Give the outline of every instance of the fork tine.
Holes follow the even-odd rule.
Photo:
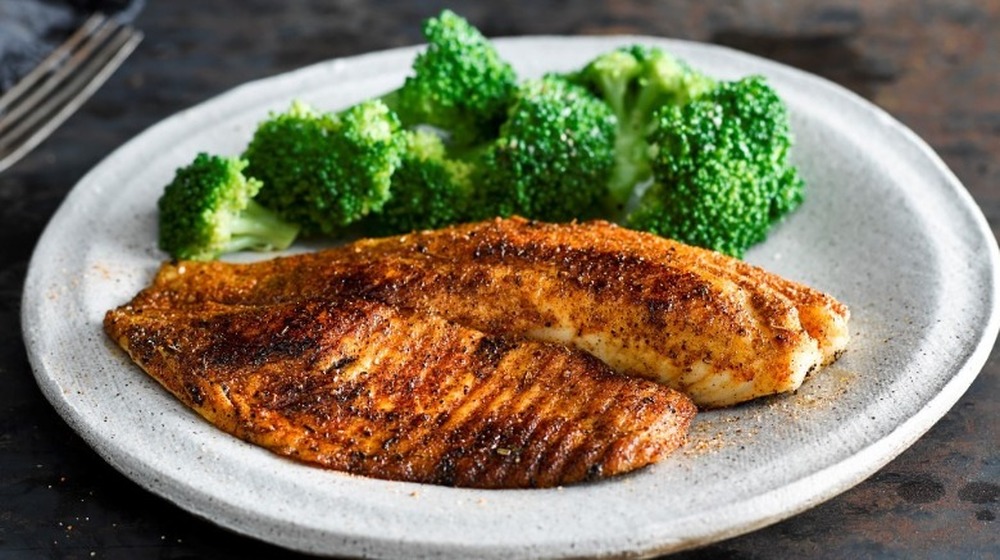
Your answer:
[[[43,76],[36,79],[28,86],[36,86],[26,90],[23,96],[15,99],[7,106],[0,104],[0,111],[4,112],[4,118],[0,123],[0,132],[10,125],[19,121],[26,112],[34,110],[45,96],[58,86],[62,86],[66,79],[91,57],[96,48],[100,47],[115,28],[114,22],[108,21],[103,21],[89,34],[85,36],[82,43],[72,45],[75,49],[68,49],[63,54],[63,61],[56,61],[57,65]]]
[[[22,98],[17,99],[8,109],[0,123],[0,134],[5,129],[19,123],[23,125],[27,121],[44,116],[38,109],[54,98],[48,96],[56,87],[60,88],[55,95],[73,93],[68,82],[75,76],[82,74],[86,66],[98,60],[107,52],[113,52],[121,38],[114,39],[110,42],[105,42],[116,29],[114,22],[108,22],[99,26],[75,52],[70,53],[67,61],[59,67]]]
[[[6,113],[6,107],[11,107],[18,103],[18,97],[30,91],[32,87],[63,62],[77,47],[85,39],[98,27],[105,22],[105,15],[97,13],[91,16],[82,24],[58,47],[43,60],[31,71],[0,97],[0,114]]]
[[[14,95],[9,95],[6,106],[0,98],[0,172],[8,167],[40,143],[80,106],[113,72],[135,48],[142,39],[142,34],[127,26],[121,26],[115,21],[99,17],[90,19],[60,47],[61,52],[50,57],[40,65],[39,74],[30,78],[31,82]]]

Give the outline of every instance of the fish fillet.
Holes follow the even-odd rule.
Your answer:
[[[128,304],[106,313],[105,331],[147,372],[173,394],[222,430],[283,455],[336,470],[385,479],[481,488],[549,487],[625,473],[657,461],[683,443],[696,408],[687,397],[657,383],[619,375],[591,355],[559,345],[489,335],[426,313],[407,312],[371,300],[328,298],[253,306],[208,303],[160,308]]]
[[[689,394],[700,408],[726,406],[798,388],[807,373],[834,360],[848,343],[848,308],[835,298],[737,259],[600,221],[556,225],[514,218],[500,219],[393,237],[357,241],[331,249],[251,263],[199,262],[165,263],[149,288],[138,295],[135,302],[151,307],[208,302],[251,305],[329,297],[359,297],[397,307],[427,311],[473,329],[496,334],[572,345],[596,356],[616,370],[659,382]]]

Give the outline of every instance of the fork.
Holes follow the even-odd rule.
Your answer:
[[[10,167],[45,139],[82,105],[110,76],[142,40],[143,34],[129,26],[100,14],[94,14],[84,21],[78,29],[36,67],[0,97],[0,171]]]

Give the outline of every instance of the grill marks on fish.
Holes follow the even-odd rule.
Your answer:
[[[238,305],[256,305],[325,297],[354,297],[436,314],[464,326],[498,335],[569,344],[594,355],[618,371],[658,381],[690,394],[700,407],[724,406],[797,388],[808,372],[835,359],[847,344],[849,310],[832,297],[735,259],[598,221],[556,225],[511,218],[387,238],[360,241],[333,249],[252,264],[184,263],[164,265],[152,286],[136,299],[150,305],[171,305],[181,302],[216,302]]]
[[[379,478],[486,488],[541,487],[565,484],[626,472],[654,462],[682,444],[695,409],[690,400],[676,391],[644,380],[620,376],[590,355],[561,346],[483,333],[429,314],[414,312],[363,299],[324,298],[253,306],[201,302],[193,305],[149,306],[136,301],[106,314],[105,329],[141,367],[187,405],[224,430],[284,455],[335,469]]]
[[[178,398],[224,430],[284,455],[330,468],[386,479],[489,488],[533,487],[566,484],[628,472],[658,460],[682,443],[697,406],[723,406],[797,388],[806,374],[836,358],[847,344],[849,309],[830,296],[728,257],[600,222],[554,225],[512,218],[387,238],[359,241],[333,249],[250,264],[179,262],[163,264],[154,281],[128,304],[106,314],[105,329],[138,364]]]

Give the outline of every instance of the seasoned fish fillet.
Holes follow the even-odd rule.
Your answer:
[[[136,298],[144,305],[158,306],[205,302],[253,305],[331,297],[360,297],[394,306],[431,312],[465,326],[490,333],[569,344],[589,352],[619,371],[652,379],[689,394],[702,407],[727,406],[762,396],[797,389],[808,372],[835,359],[848,343],[848,308],[832,297],[727,256],[598,221],[560,225],[513,219],[501,219],[400,236],[360,241],[327,250],[248,264],[182,262],[165,264],[150,287]]]
[[[105,330],[144,369],[174,395],[224,431],[294,459],[347,472],[386,479],[482,488],[550,487],[624,473],[655,462],[682,444],[696,408],[685,395],[650,381],[618,375],[591,355],[559,345],[492,336],[428,314],[404,311],[371,301],[332,298],[255,306],[233,306],[213,303],[163,308],[126,305],[106,313]]]

